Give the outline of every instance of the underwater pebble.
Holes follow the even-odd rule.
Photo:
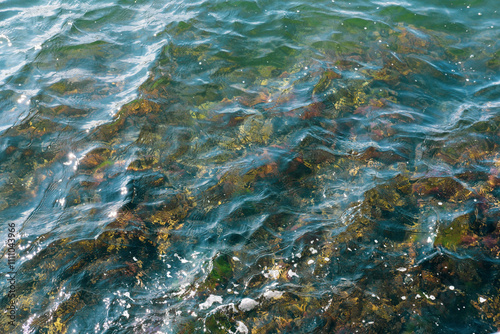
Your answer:
[[[268,290],[263,294],[264,297],[268,299],[273,299],[271,298],[277,299],[283,296],[283,292],[280,291]]]
[[[255,308],[258,304],[259,303],[250,298],[244,298],[241,302],[239,306],[239,309],[246,312],[247,311],[249,311]]]
[[[295,276],[298,277],[299,277],[297,274],[290,269],[288,272],[288,276],[291,278]]]
[[[279,277],[280,271],[278,270],[269,270],[268,274],[264,274],[265,277],[267,278],[271,277],[273,279],[278,279]]]
[[[237,321],[238,326],[235,333],[247,334],[249,333],[249,329],[248,328],[243,322],[239,321]]]
[[[222,303],[222,299],[223,300],[221,296],[214,295],[210,295],[205,302],[199,305],[200,310],[207,309],[210,307],[211,307],[214,302],[221,303]]]

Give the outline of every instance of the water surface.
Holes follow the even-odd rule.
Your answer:
[[[10,1],[0,2],[0,209],[2,241],[8,239],[8,222],[16,225],[16,319],[14,328],[4,312],[0,323],[4,332],[33,333],[490,333],[500,330],[500,202],[500,157],[499,153],[500,91],[499,6],[496,0],[454,1],[280,1]],[[1,312],[9,305],[7,280],[2,279]],[[3,245],[2,273],[8,273],[7,246]]]

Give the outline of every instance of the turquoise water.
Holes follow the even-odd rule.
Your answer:
[[[12,333],[493,333],[500,330],[500,151],[500,38],[498,1],[315,1],[31,1],[0,1],[0,234],[2,238],[1,332]],[[15,230],[15,246],[9,247],[9,228]],[[10,271],[16,271],[15,284],[8,280]],[[13,302],[15,321],[8,317]],[[15,262],[7,254],[15,249]]]

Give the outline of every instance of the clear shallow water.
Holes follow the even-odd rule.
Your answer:
[[[352,1],[289,2],[241,1],[159,2],[150,1],[38,2],[3,1],[0,5],[0,115],[0,210],[2,238],[8,240],[7,223],[15,223],[17,231],[16,326],[11,327],[6,316],[0,321],[5,332],[48,333],[199,333],[349,333],[353,332],[436,333],[491,333],[499,330],[499,143],[499,7],[496,1],[452,2],[410,1],[405,3]],[[9,305],[7,280],[2,280],[2,312]],[[7,246],[3,246],[2,272],[7,272]]]

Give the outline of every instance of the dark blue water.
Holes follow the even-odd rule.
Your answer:
[[[319,1],[312,3],[296,1],[11,1],[0,1],[0,235],[2,239],[1,332],[14,333],[493,333],[500,330],[500,152],[500,91],[499,4],[496,0],[457,1]]]

